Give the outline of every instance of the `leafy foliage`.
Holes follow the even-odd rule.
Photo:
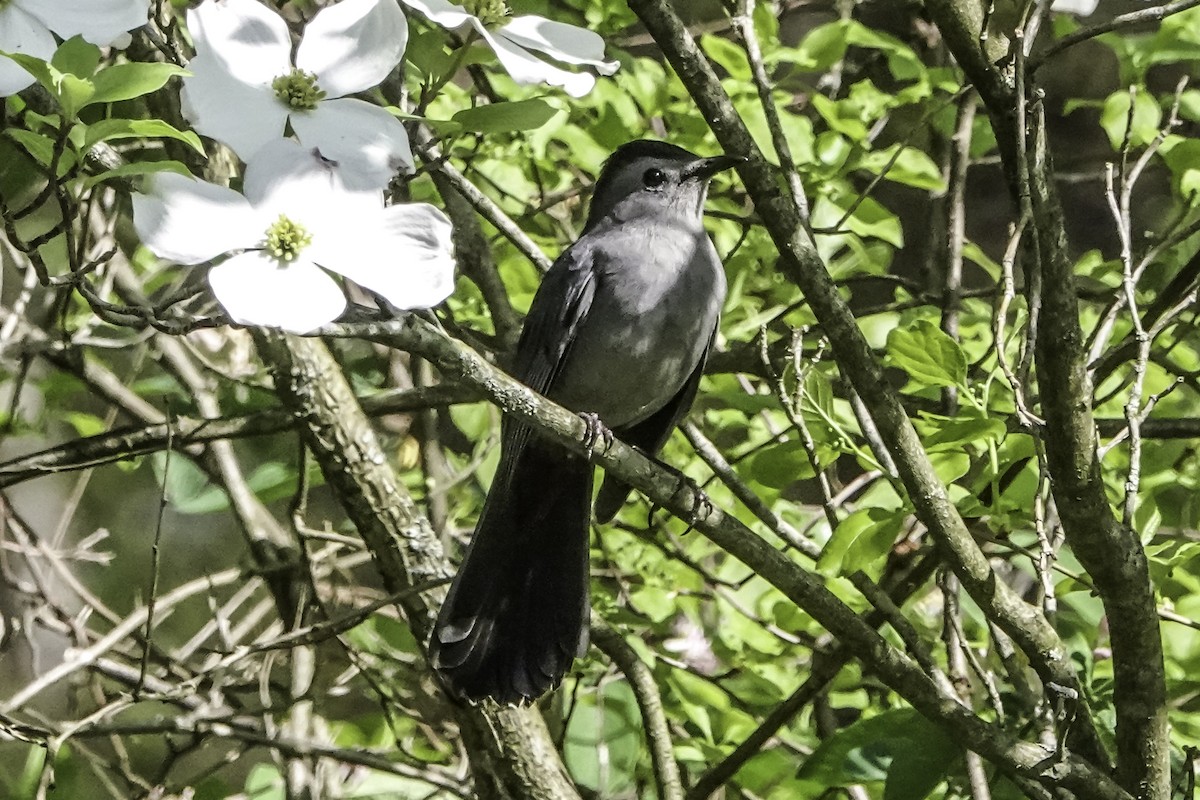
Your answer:
[[[762,2],[749,19],[770,84],[762,87],[737,23],[715,9],[692,26],[736,112],[770,165],[795,165],[818,252],[869,347],[858,353],[778,268],[781,250],[735,175],[718,176],[709,191],[709,229],[730,278],[720,337],[685,435],[674,436],[661,455],[739,522],[882,632],[882,651],[857,651],[761,573],[636,494],[611,526],[596,526],[592,543],[593,607],[649,668],[686,785],[717,779],[728,797],[978,797],[980,775],[996,798],[1039,796],[998,756],[978,762],[946,720],[917,712],[914,697],[880,679],[876,655],[921,665],[951,710],[967,708],[996,741],[1052,742],[1075,754],[1085,724],[1118,761],[1116,670],[1102,575],[1076,550],[1046,446],[1065,433],[1048,422],[1038,285],[1049,272],[1034,252],[1047,220],[1023,214],[1008,143],[947,53],[947,35],[906,3],[879,15],[808,4]],[[139,243],[130,223],[129,194],[163,170],[240,183],[240,166],[227,150],[189,129],[178,104],[189,44],[179,7],[155,2],[153,20],[123,52],[70,38],[49,61],[10,53],[38,85],[2,101],[0,199],[4,224],[0,302],[1,611],[0,796],[299,796],[298,783],[325,797],[469,797],[461,719],[429,674],[417,621],[398,613],[335,492],[306,453],[250,331],[226,326],[197,269],[162,265]],[[1059,165],[1084,362],[1072,389],[1100,438],[1091,451],[1106,504],[1094,513],[1130,529],[1143,547],[1160,626],[1174,783],[1194,770],[1200,604],[1197,285],[1200,91],[1189,85],[1200,37],[1200,9],[1134,31],[1122,28],[1053,54],[1030,74],[1027,135],[1049,130],[1049,161]],[[541,274],[529,245],[552,258],[582,229],[588,189],[614,146],[652,134],[704,155],[721,149],[689,90],[617,0],[516,1],[515,8],[601,33],[622,68],[579,99],[513,81],[482,46],[413,15],[405,65],[370,96],[407,124],[419,165],[390,185],[390,198],[445,207],[457,228],[458,290],[435,312],[446,330],[503,366]],[[469,537],[495,470],[500,415],[479,385],[460,385],[422,358],[359,337],[331,342],[338,361],[385,443],[385,456],[453,560]],[[593,648],[542,710],[571,779],[590,797],[654,797],[657,777],[639,699],[625,676]],[[985,556],[985,568],[1051,624],[1082,695],[1057,694],[990,612],[953,577],[955,563],[895,464],[923,458]],[[881,369],[878,390],[900,396],[921,453],[889,449],[845,365],[861,357]],[[275,577],[296,566],[312,607],[290,619]],[[1043,53],[1079,27],[1060,16],[1042,29],[1032,53]],[[324,2],[274,2],[291,22],[310,19]],[[8,730],[22,724],[45,730],[30,743]],[[1152,653],[1119,652],[1123,664],[1153,663]],[[358,292],[360,320],[381,316]],[[421,393],[462,389],[452,403]]]

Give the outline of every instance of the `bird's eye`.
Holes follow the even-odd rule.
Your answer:
[[[660,169],[654,168],[649,168],[643,175],[644,186],[650,190],[660,190],[667,180],[666,176]]]

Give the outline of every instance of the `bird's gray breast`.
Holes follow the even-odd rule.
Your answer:
[[[630,222],[603,233],[596,246],[595,294],[550,396],[570,409],[597,413],[609,427],[622,427],[643,420],[673,398],[697,366],[717,324],[726,286],[723,270],[712,243],[697,220],[659,221],[649,224]]]

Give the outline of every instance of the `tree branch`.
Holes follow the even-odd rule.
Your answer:
[[[593,612],[590,630],[592,643],[612,661],[626,678],[633,691],[641,713],[643,726],[650,752],[659,800],[683,800],[683,783],[674,755],[672,738],[663,709],[662,698],[650,668],[640,660],[636,652],[615,629]]]
[[[1023,601],[995,575],[988,560],[971,535],[932,466],[913,427],[849,309],[826,270],[796,206],[780,187],[778,171],[765,161],[709,63],[667,0],[628,0],[631,7],[657,41],[727,153],[750,157],[739,171],[758,212],[780,252],[783,271],[800,288],[832,346],[839,366],[866,406],[896,464],[897,470],[918,516],[944,549],[944,554],[970,596],[1020,646],[1044,681],[1081,690],[1061,638],[1037,608]],[[1100,765],[1107,759],[1090,721],[1080,720],[1080,752]]]
[[[1061,761],[1052,760],[1040,745],[1019,741],[1003,730],[981,720],[955,698],[944,694],[915,661],[896,649],[828,589],[823,578],[805,570],[732,516],[714,508],[704,516],[697,494],[673,472],[617,440],[605,453],[592,453],[584,443],[585,423],[575,414],[543,398],[493,366],[469,348],[412,314],[395,322],[324,326],[317,334],[388,342],[432,361],[447,377],[477,386],[505,411],[559,444],[581,455],[591,455],[607,472],[645,493],[653,502],[689,522],[714,543],[747,565],[842,641],[866,667],[921,712],[949,729],[968,747],[985,756],[1007,772],[1058,783],[1088,797],[1104,800],[1130,797],[1105,775],[1072,753],[1064,753]]]
[[[320,341],[256,331],[256,344],[275,376],[276,390],[285,406],[301,421],[304,436],[327,480],[369,549],[387,591],[399,593],[415,585],[448,577],[451,570],[437,538],[392,469],[376,436],[335,360]],[[452,705],[469,754],[477,791],[481,796],[519,800],[557,800],[578,798],[540,715],[532,708]],[[417,640],[423,643],[428,639],[445,587],[422,594],[403,594],[400,604]]]
[[[1093,390],[1089,375],[1072,263],[1068,257],[1062,207],[1054,186],[1053,169],[1038,106],[1033,108],[1032,119],[1025,119],[1026,97],[1037,97],[1019,47],[1015,49],[1014,81],[1010,84],[988,60],[979,57],[978,36],[963,8],[978,8],[980,3],[931,0],[927,6],[956,59],[979,90],[995,130],[1011,191],[1018,206],[1029,213],[1033,235],[1028,286],[1031,304],[1041,302],[1040,322],[1035,345],[1038,381],[1046,423],[1045,444],[1054,497],[1068,543],[1095,583],[1108,617],[1113,653],[1117,723],[1117,777],[1122,786],[1137,797],[1158,800],[1168,798],[1170,780],[1165,675],[1161,637],[1148,565],[1139,537],[1115,517],[1106,495],[1097,454],[1096,427],[1092,412]]]

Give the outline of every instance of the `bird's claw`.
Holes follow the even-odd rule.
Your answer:
[[[598,444],[603,442],[603,447],[600,452],[607,454],[614,441],[614,434],[605,425],[597,413],[584,412],[579,414],[585,425],[585,433],[583,439],[583,443],[586,449],[589,460],[593,459],[596,454]]]
[[[689,526],[686,532],[690,532],[698,523],[713,513],[715,507],[702,489],[690,478],[680,472],[680,486],[676,493],[685,489],[689,490],[692,496],[688,514],[685,519]]]
[[[678,483],[674,496],[686,491],[691,495],[691,499],[686,516],[679,517],[689,525],[683,534],[690,533],[698,523],[708,518],[715,509],[712,503],[702,489],[690,478],[684,473],[664,464],[663,466],[675,473]],[[653,513],[653,505],[650,512]]]

